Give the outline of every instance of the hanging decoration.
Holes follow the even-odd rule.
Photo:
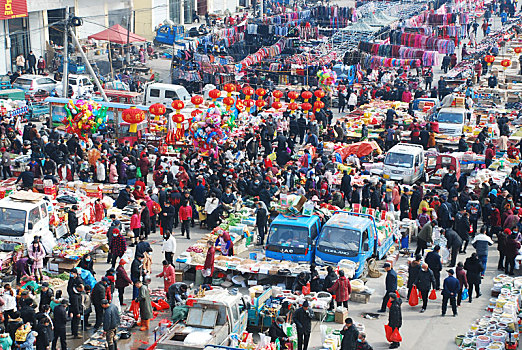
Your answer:
[[[82,140],[87,140],[89,134],[95,133],[100,128],[104,128],[107,121],[107,107],[103,106],[96,102],[91,100],[83,101],[85,100],[77,100],[75,104],[71,99],[65,106],[66,116],[61,122],[66,126],[66,133],[75,134]]]
[[[325,94],[325,93],[323,90],[319,89],[314,92],[314,94],[317,99],[314,103],[314,108],[316,112],[319,112],[323,107],[324,109],[325,105],[323,101],[321,101],[321,98],[324,98]]]
[[[290,97],[290,102],[287,108],[291,110],[291,113],[294,113],[298,108],[298,104],[294,102],[298,97],[299,99],[299,93],[295,91],[290,91],[288,94],[289,99]]]
[[[144,111],[135,107],[131,107],[122,111],[122,119],[126,122],[130,124],[129,131],[131,133],[136,133],[137,131],[137,125],[145,120],[146,116]]]
[[[166,112],[166,108],[163,104],[159,103],[155,103],[149,107],[149,113],[153,115],[154,115],[154,119],[150,121],[150,131],[155,132],[159,132],[164,130],[165,128],[166,120],[163,116]]]
[[[301,96],[304,100],[304,103],[301,104],[302,111],[303,109],[307,115],[309,111],[310,110],[312,109],[312,106],[309,102],[308,104],[308,100],[312,98],[313,96],[312,92],[308,91],[303,91],[301,95]]]
[[[209,96],[212,100],[215,103],[217,99],[221,96],[221,91],[217,89],[212,89],[214,90],[209,91]]]
[[[330,69],[324,67],[316,73],[319,80],[318,82],[320,87],[325,91],[331,93],[335,84],[337,77],[336,72]]]
[[[176,112],[172,117],[173,122],[176,123],[176,131],[174,135],[174,140],[180,140],[182,139],[184,134],[184,130],[183,123],[185,119],[184,115],[180,113],[181,111],[185,106],[183,101],[179,100],[174,100],[171,105],[176,111]]]

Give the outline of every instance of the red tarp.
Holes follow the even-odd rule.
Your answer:
[[[127,44],[127,37],[128,31],[120,25],[116,24],[109,28],[96,34],[88,36],[88,39],[102,40],[109,41],[113,43],[122,44]],[[142,42],[146,41],[146,39],[137,35],[133,33],[129,33],[129,42]]]
[[[380,154],[380,149],[376,142],[372,141],[364,141],[345,146],[338,150],[336,150],[342,157],[343,161],[350,155],[355,154],[359,158],[371,154],[374,150],[378,150]]]

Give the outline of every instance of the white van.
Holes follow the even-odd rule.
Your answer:
[[[144,96],[144,100],[143,104],[146,106],[149,106],[155,103],[159,103],[164,104],[169,112],[173,110],[170,104],[175,100],[180,100],[184,102],[186,106],[191,103],[191,97],[187,90],[183,86],[179,85],[159,83],[152,83],[145,86]]]
[[[40,236],[43,245],[47,253],[51,253],[56,244],[56,240],[50,229],[50,216],[53,209],[52,205],[49,201],[45,200],[43,195],[32,193],[34,200],[17,200],[13,198],[20,198],[19,194],[23,195],[26,191],[19,191],[6,198],[0,200],[0,240],[7,243],[13,242],[27,246],[32,242],[35,236]]]
[[[425,160],[423,147],[421,145],[400,143],[394,146],[387,152],[384,160],[383,173],[383,178],[387,180],[401,181],[406,184],[412,184],[425,176]]]
[[[463,108],[448,107],[450,108],[441,108],[437,114],[434,120],[438,121],[439,129],[439,133],[449,136],[458,136],[462,135],[464,126],[467,118],[467,113],[471,112]]]

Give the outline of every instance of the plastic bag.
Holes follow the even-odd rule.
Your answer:
[[[399,332],[399,329],[397,328],[395,328],[391,334],[390,337],[390,342],[402,342],[402,338]]]
[[[307,295],[310,294],[311,291],[310,284],[308,281],[307,285],[302,287],[302,293],[303,295]]]
[[[468,289],[466,288],[464,288],[462,292],[462,296],[461,299],[463,300],[467,300],[469,296]]]
[[[162,307],[162,310],[165,310],[170,308],[170,306],[167,301],[166,301],[163,299],[159,299],[157,303]]]
[[[419,300],[416,286],[414,285],[412,288],[409,299],[409,305],[413,307],[413,306],[417,306],[419,302]]]
[[[429,296],[429,300],[436,300],[437,298],[435,289],[432,289]]]
[[[133,314],[134,319],[137,320],[139,319],[140,311],[139,307],[139,303],[137,301],[133,300],[130,307],[130,310]]]
[[[393,329],[388,325],[384,325],[386,338],[388,342],[391,342],[390,337],[393,331]]]

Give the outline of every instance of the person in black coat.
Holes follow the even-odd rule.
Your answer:
[[[418,215],[418,211],[422,198],[421,189],[417,186],[416,185],[410,199],[411,213],[411,218],[412,220],[416,220]]]
[[[20,304],[21,304],[20,313],[23,323],[29,323],[34,327],[36,323],[36,317],[35,308],[36,306],[31,298],[26,298],[28,299],[21,299]]]
[[[426,255],[425,260],[426,264],[428,264],[428,267],[432,272],[434,276],[435,280],[435,287],[433,287],[437,290],[440,290],[440,273],[442,269],[442,263],[441,258],[439,254],[440,250],[440,246],[436,245],[433,249],[434,250],[430,252]]]
[[[73,205],[69,211],[68,214],[68,225],[70,234],[74,234],[78,225],[78,219],[76,215],[76,210],[77,212],[78,208],[76,205]]]
[[[470,228],[469,215],[463,207],[456,216],[455,223],[455,229],[457,233],[462,240],[464,244],[459,253],[466,253],[466,249],[470,240],[470,236],[469,234]]]
[[[40,294],[39,311],[42,312],[44,304],[45,305],[50,305],[51,302],[54,296],[54,294],[53,290],[49,287],[49,283],[47,282],[43,282],[41,287]]]
[[[332,287],[339,277],[331,266],[327,266],[327,275],[324,280],[323,285],[323,291],[328,291],[328,289]],[[333,310],[334,306],[334,299],[332,298],[329,306],[329,310]]]
[[[171,206],[169,201],[166,201],[162,210],[159,214],[160,216],[160,225],[164,232],[169,231],[171,233],[174,225],[175,210],[173,206]]]
[[[345,169],[341,182],[340,189],[343,193],[345,198],[347,199],[351,197],[352,188],[351,181],[351,177]]]
[[[405,191],[401,194],[400,201],[400,220],[402,220],[406,218],[409,218],[409,207],[410,209],[408,193],[409,192]]]
[[[51,340],[48,333],[48,329],[50,325],[50,320],[46,317],[40,319],[38,323],[35,327],[34,329],[38,334],[36,338],[36,350],[47,350],[49,346],[49,344]]]
[[[69,295],[70,301],[69,314],[71,318],[71,333],[74,338],[81,338],[78,334],[80,321],[81,320],[81,316],[83,312],[82,295],[84,288],[83,284],[79,284],[73,287],[73,293]]]
[[[340,332],[343,337],[341,344],[341,350],[356,350],[359,337],[359,332],[353,323],[352,317],[345,320],[345,324],[343,328]]]
[[[267,211],[264,207],[262,202],[257,202],[256,217],[256,226],[258,230],[258,240],[257,245],[263,245],[268,226],[268,215]]]
[[[62,299],[61,304],[56,306],[53,311],[54,318],[53,322],[54,330],[54,335],[52,343],[52,350],[56,350],[56,344],[60,338],[60,343],[61,349],[67,349],[66,336],[67,312],[66,310],[69,303],[67,299]]]
[[[392,302],[390,307],[388,323],[388,326],[392,328],[392,332],[396,329],[400,329],[402,325],[402,316],[401,309],[402,299],[398,297],[395,292],[390,293],[390,298]],[[401,343],[395,342],[390,343],[390,349],[394,349],[399,347]]]
[[[298,343],[298,350],[307,350],[310,336],[311,332],[311,322],[314,317],[314,313],[309,307],[309,303],[305,300],[302,307],[298,308],[294,314],[293,319],[297,329]]]
[[[449,300],[451,305],[454,317],[458,315],[457,311],[456,298],[458,293],[460,289],[460,284],[457,278],[454,277],[454,270],[449,268],[448,273],[448,277],[444,280],[442,293],[443,297],[442,304],[442,316],[445,316],[446,313],[448,300]]]
[[[464,268],[466,271],[467,280],[469,285],[469,294],[468,298],[470,304],[472,301],[473,289],[475,289],[476,295],[476,299],[482,295],[480,291],[481,278],[481,274],[484,269],[482,263],[474,251],[471,256],[467,258],[464,264]]]
[[[451,259],[449,267],[454,267],[456,263],[456,259],[459,253],[462,246],[462,240],[458,234],[453,230],[453,229],[450,228],[446,229],[441,229],[441,235],[442,233],[445,237],[447,241],[447,248],[452,250],[451,251]]]
[[[151,220],[150,213],[145,201],[140,202],[141,207],[141,211],[140,216],[141,224],[142,228],[141,233],[144,234],[146,240],[148,238],[150,231],[151,224]]]
[[[420,255],[415,255],[415,260],[410,263],[408,269],[408,282],[407,280],[408,294],[407,296],[409,300],[411,292],[413,286],[421,269],[421,262],[422,256]]]
[[[385,281],[385,294],[382,302],[381,309],[377,311],[380,312],[385,312],[389,299],[390,292],[391,293],[395,293],[397,289],[397,274],[395,270],[394,271],[390,263],[385,263],[384,268],[387,273]]]
[[[273,343],[278,339],[279,339],[280,345],[280,349],[283,350],[287,348],[286,343],[287,341],[288,343],[288,338],[282,327],[285,321],[284,317],[278,316],[275,321],[276,322],[273,322],[269,329],[268,334],[271,338],[271,342],[273,342]]]
[[[122,209],[128,205],[129,203],[133,201],[132,199],[131,192],[131,188],[130,186],[126,186],[123,190],[121,190],[114,204],[117,208]]]
[[[106,290],[108,279],[105,277],[103,277],[102,280],[95,284],[91,292],[91,302],[94,307],[96,316],[96,322],[93,329],[97,330],[100,328],[103,322],[103,314],[104,310],[101,303],[104,298],[105,300]]]
[[[421,265],[421,270],[417,276],[416,280],[413,282],[416,286],[422,297],[423,303],[422,307],[420,312],[422,313],[426,311],[428,300],[429,292],[432,288],[435,288],[435,279],[433,274],[426,263]]]

